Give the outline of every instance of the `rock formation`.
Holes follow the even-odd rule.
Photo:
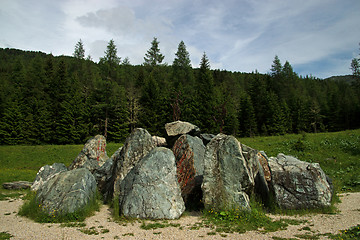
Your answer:
[[[70,171],[62,172],[49,179],[40,186],[37,192],[36,198],[43,210],[50,215],[64,215],[69,213],[73,213],[83,208],[95,198],[96,188],[96,182],[94,177],[86,168],[81,168],[79,169],[75,169]]]
[[[67,167],[64,164],[60,163],[55,163],[50,166],[48,165],[41,167],[36,176],[35,180],[31,186],[31,190],[33,191],[37,191],[41,185],[45,183],[48,180],[57,174],[61,173],[62,172],[68,171]]]
[[[280,154],[276,157],[270,157],[269,162],[272,178],[272,185],[276,202],[280,208],[289,209],[320,208],[330,206],[331,204],[332,193],[330,185],[325,174],[318,163],[310,163],[299,160],[291,156],[287,156],[283,154]]]
[[[241,208],[245,210],[250,210],[248,193],[251,192],[254,186],[254,180],[251,176],[249,169],[248,171],[247,163],[242,153],[241,146],[236,137],[219,134],[207,145],[204,161],[204,178],[202,186],[203,194],[203,200],[205,208],[226,209]]]
[[[69,170],[80,168],[86,168],[91,172],[93,173],[96,169],[100,167],[109,159],[106,152],[106,140],[104,136],[100,135],[96,135],[95,137],[88,140],[81,152],[79,154],[69,167]]]
[[[158,219],[174,219],[179,218],[185,209],[184,203],[181,194],[179,185],[177,181],[176,175],[175,158],[171,150],[162,147],[158,147],[149,152],[126,176],[122,182],[121,180],[119,191],[119,204],[120,214],[128,217]]]

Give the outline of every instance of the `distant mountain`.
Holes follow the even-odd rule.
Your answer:
[[[328,78],[327,78],[323,80],[339,81],[339,82],[343,81],[349,83],[347,84],[351,84],[356,81],[356,77],[353,75],[344,75],[340,76],[332,76]]]

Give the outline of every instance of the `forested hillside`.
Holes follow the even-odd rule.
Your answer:
[[[144,55],[144,63],[134,67],[126,57],[123,61],[118,55],[114,41],[110,41],[103,57],[97,64],[89,58],[85,59],[83,46],[81,41],[75,46],[74,57],[63,56],[55,57],[50,54],[9,49],[0,49],[0,144],[59,144],[82,143],[90,136],[103,133],[109,141],[123,141],[134,127],[145,127],[152,135],[163,135],[164,123],[176,120],[189,121],[199,126],[204,132],[213,133],[222,132],[238,136],[279,135],[287,133],[333,131],[360,128],[360,97],[359,78],[349,82],[330,79],[322,80],[311,77],[301,77],[294,72],[289,62],[281,63],[277,56],[272,63],[270,74],[232,72],[220,70],[210,70],[210,63],[205,53],[197,69],[192,68],[189,54],[184,43],[180,43],[171,65],[164,64],[158,41],[155,37],[150,48]]]

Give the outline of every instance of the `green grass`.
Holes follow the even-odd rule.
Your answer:
[[[322,234],[324,235],[331,239],[338,240],[351,240],[360,239],[360,224],[357,225],[345,230],[341,230],[339,234]]]
[[[314,162],[319,163],[324,172],[333,180],[334,187],[336,192],[360,191],[360,166],[358,162],[360,155],[360,129],[339,132],[327,133],[321,133],[315,134],[311,133],[301,134],[292,134],[280,136],[245,138],[240,138],[240,142],[253,148],[260,150],[264,150],[268,156],[277,156],[278,153],[283,153],[287,155],[292,155],[303,161]]]
[[[6,232],[0,232],[0,240],[7,240],[11,238],[12,237],[14,236]]]
[[[0,182],[1,186],[0,193],[4,190],[1,183],[21,180],[33,182],[37,173],[40,168],[45,165],[50,165],[56,162],[59,163],[63,163],[68,167],[81,151],[84,145],[49,145],[27,146],[20,145],[16,146],[0,146]],[[116,143],[109,143],[107,146],[107,153],[109,157],[123,144]]]
[[[291,219],[281,219],[274,222],[270,217],[266,215],[265,211],[262,205],[257,202],[252,198],[250,202],[251,207],[252,211],[244,211],[240,209],[235,209],[223,211],[224,210],[208,209],[204,210],[203,215],[203,226],[206,226],[215,229],[216,232],[223,233],[234,233],[232,232],[244,233],[248,231],[257,230],[264,232],[274,232],[274,231],[286,229],[288,225],[298,225],[304,223],[304,221],[297,220]]]

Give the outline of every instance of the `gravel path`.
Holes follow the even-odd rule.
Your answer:
[[[0,232],[7,232],[14,236],[10,239],[45,239],[43,240],[60,239],[164,239],[168,240],[173,239],[262,239],[272,239],[273,236],[284,238],[289,238],[293,237],[297,234],[316,234],[331,233],[336,234],[340,230],[345,229],[360,224],[360,192],[356,193],[349,193],[339,196],[342,201],[338,206],[339,213],[332,215],[328,215],[320,214],[304,216],[293,218],[307,220],[307,222],[301,225],[293,225],[284,230],[272,233],[263,234],[258,232],[248,232],[244,234],[228,234],[222,236],[218,233],[215,235],[207,235],[211,230],[207,228],[201,228],[198,230],[192,230],[189,228],[202,219],[198,216],[185,216],[178,220],[170,221],[169,222],[180,224],[180,227],[168,227],[160,229],[150,230],[142,230],[139,222],[127,223],[126,226],[113,222],[110,216],[110,211],[106,205],[102,206],[100,211],[93,216],[87,219],[85,227],[61,227],[60,224],[40,224],[26,218],[18,216],[17,213],[23,201],[19,199],[0,201]],[[98,235],[89,235],[79,230],[86,230],[98,233]],[[272,218],[276,219],[282,217],[275,214]],[[320,236],[320,239],[328,239],[324,236]],[[305,227],[311,230],[300,230]]]

